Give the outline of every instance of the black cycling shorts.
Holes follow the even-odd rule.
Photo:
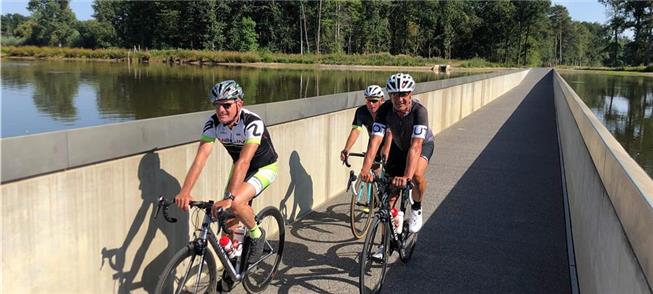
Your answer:
[[[403,176],[405,171],[408,151],[403,151],[399,149],[393,141],[390,150],[389,157],[386,164],[386,174],[389,176]],[[425,158],[429,162],[433,154],[434,150],[434,141],[423,143],[422,147],[421,156],[419,157]]]

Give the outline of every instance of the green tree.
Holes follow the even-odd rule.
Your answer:
[[[95,49],[96,48],[107,48],[113,46],[116,42],[116,34],[114,28],[108,23],[95,20],[88,20],[86,21],[79,21],[76,27],[80,35],[80,37],[74,45],[78,47],[89,48]]]
[[[358,20],[357,29],[355,33],[358,37],[357,52],[362,53],[366,53],[387,52],[389,49],[389,44],[388,39],[390,35],[389,22],[387,14],[388,10],[388,3],[379,1],[375,2],[369,1],[363,1],[361,7],[361,16]]]
[[[648,64],[651,60],[650,47],[651,42],[653,42],[653,0],[646,0],[644,1],[625,1],[623,5],[623,10],[626,20],[625,25],[633,30],[634,39],[631,45],[630,45],[632,53],[631,52],[632,59],[630,63],[634,65]]]
[[[29,18],[20,14],[15,13],[11,14],[6,14],[1,16],[1,34],[4,36],[14,36],[14,30],[23,23],[29,20]]]
[[[35,23],[32,29],[31,35],[28,40],[29,44],[56,46],[70,46],[79,36],[79,32],[74,29],[76,21],[75,15],[70,8],[68,0],[30,0],[28,4],[27,9],[31,12]]]
[[[564,47],[570,45],[568,44],[563,45],[563,40],[568,37],[571,32],[572,26],[571,28],[572,21],[568,11],[565,6],[559,5],[554,5],[550,10],[549,14],[549,18],[551,22],[553,37],[553,50],[554,64],[558,64],[563,62],[564,52],[565,52]]]
[[[623,45],[621,41],[621,35],[626,27],[625,12],[624,8],[625,2],[624,0],[598,0],[607,7],[610,18],[608,26],[609,26],[612,36],[608,47],[609,55],[608,64],[611,66],[618,66],[624,63],[621,59],[623,52]]]
[[[232,27],[228,34],[230,42],[227,48],[231,50],[242,51],[255,51],[258,47],[258,37],[256,31],[256,22],[249,17],[242,17],[238,25]]]

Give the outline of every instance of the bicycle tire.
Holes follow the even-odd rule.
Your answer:
[[[275,207],[269,206],[260,211],[257,215],[257,220],[260,226],[266,230],[266,234],[271,234],[270,225],[277,225],[277,230],[276,239],[274,235],[267,235],[264,250],[261,259],[257,265],[248,269],[243,279],[243,286],[248,293],[259,293],[265,290],[273,278],[274,278],[280,262],[282,258],[285,241],[285,224],[282,216],[279,210]],[[263,262],[267,260],[270,261],[269,263]]]
[[[359,178],[351,188],[350,215],[350,226],[353,236],[357,239],[361,239],[366,235],[373,218],[373,213],[375,205],[376,185],[363,182]],[[359,194],[363,193],[362,197],[366,197],[369,187],[371,187],[369,202],[367,204],[368,211],[364,212],[360,207],[358,199],[360,199]],[[361,188],[362,184],[365,188]]]
[[[403,232],[401,236],[400,235],[401,239],[399,251],[400,260],[405,264],[409,262],[414,252],[417,242],[418,233],[410,233],[409,229],[408,222],[404,222],[403,227]],[[404,210],[404,215],[408,215],[408,209],[412,210],[411,205],[411,198],[410,194],[405,196],[403,192],[401,200],[402,202],[401,208],[403,212]]]
[[[360,257],[359,288],[361,294],[374,293],[379,293],[382,287],[386,274],[390,252],[390,234],[383,234],[383,229],[384,227],[386,232],[390,232],[390,226],[386,223],[382,222],[378,217],[375,217],[373,222],[367,235],[364,244]],[[384,252],[382,260],[375,260],[372,256],[374,253],[375,247],[382,244],[384,247]],[[378,275],[378,283],[370,280],[373,275]],[[367,281],[371,281],[371,287],[366,286]],[[368,273],[372,272],[373,269],[375,274],[370,274],[368,280]]]
[[[207,248],[205,251],[203,260],[205,263],[198,279],[193,279],[190,275],[198,272],[193,268],[197,260],[201,256],[196,254],[193,245],[189,244],[177,252],[166,266],[160,276],[155,289],[155,294],[180,293],[216,293],[217,277],[215,259],[211,253]],[[177,270],[180,265],[182,265],[182,272],[187,272],[181,276],[181,279],[177,279],[176,274]],[[181,281],[186,281],[185,286],[179,287],[174,283]],[[207,271],[209,278],[203,280],[202,274]],[[190,263],[187,265],[181,264],[190,258]],[[197,283],[195,283],[199,279],[201,287],[196,287]],[[174,289],[168,288],[172,285]],[[186,286],[189,290],[185,290]]]

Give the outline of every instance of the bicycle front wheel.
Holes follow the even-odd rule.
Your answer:
[[[215,293],[217,284],[216,264],[213,255],[206,249],[204,255],[197,255],[191,244],[178,251],[167,265],[160,276],[155,289],[155,293],[159,294],[168,293]]]
[[[386,275],[388,257],[390,253],[389,249],[390,245],[390,234],[385,234],[384,231],[389,232],[389,226],[376,216],[365,239],[363,250],[360,257],[360,267],[359,288],[361,294],[372,293],[379,293]],[[381,256],[374,256],[381,252]]]
[[[274,277],[282,257],[285,240],[285,227],[283,217],[278,209],[270,206],[265,208],[258,213],[257,218],[259,227],[266,231],[266,235],[263,252],[259,261],[249,266],[248,270],[244,277],[243,285],[248,293],[259,293],[265,290]]]
[[[360,177],[351,188],[350,215],[350,224],[351,230],[355,238],[358,239],[364,237],[373,219],[374,207],[374,202],[376,190],[376,186],[370,183],[366,183],[360,180]]]

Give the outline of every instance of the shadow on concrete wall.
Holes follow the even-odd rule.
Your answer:
[[[280,203],[280,209],[282,214],[287,222],[290,223],[312,211],[313,199],[313,182],[311,177],[301,163],[300,157],[296,150],[291,153],[289,163],[289,167],[291,179],[288,189],[283,199]],[[290,199],[291,195],[294,195],[292,209],[289,213],[287,203]]]
[[[166,264],[177,250],[188,243],[188,213],[182,213],[174,207],[169,210],[171,217],[176,217],[179,221],[175,223],[167,223],[163,217],[153,218],[159,196],[164,196],[169,200],[176,196],[180,190],[180,184],[176,179],[160,167],[160,160],[158,154],[151,152],[145,155],[139,163],[138,174],[140,182],[139,188],[143,202],[136,215],[121,247],[109,249],[103,248],[101,253],[104,265],[106,259],[111,268],[117,272],[112,276],[118,284],[118,293],[128,293],[140,288],[149,293],[153,293],[158,277]],[[167,240],[168,247],[161,252],[153,253],[148,251],[159,229]],[[132,244],[136,236],[142,229],[146,229],[141,244]],[[126,253],[130,247],[132,252],[137,248],[132,261],[126,262]],[[149,264],[143,265],[146,255],[150,256],[157,255]],[[142,267],[143,273],[140,281],[136,281],[137,276]],[[125,270],[126,265],[132,266]]]

